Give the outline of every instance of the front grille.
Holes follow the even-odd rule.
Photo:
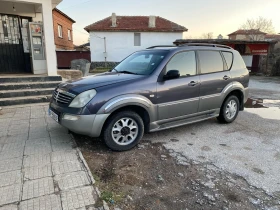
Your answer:
[[[53,95],[53,99],[57,102],[59,103],[66,104],[70,103],[76,95],[59,89],[55,89],[57,90],[54,90]]]

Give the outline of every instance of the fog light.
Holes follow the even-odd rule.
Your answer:
[[[63,116],[64,121],[65,120],[69,120],[74,121],[79,119],[79,117],[77,116],[66,114]]]

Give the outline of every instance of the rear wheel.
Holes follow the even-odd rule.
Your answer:
[[[137,145],[140,140],[142,139],[144,132],[144,124],[142,118],[136,113],[132,111],[123,111],[113,115],[108,121],[105,126],[104,132],[103,135],[104,140],[107,146],[113,150],[119,151],[123,151],[128,150],[132,148]]]
[[[231,95],[225,100],[221,108],[220,113],[220,114],[217,119],[221,122],[225,123],[229,123],[233,122],[236,118],[238,114],[239,110],[240,103],[238,98],[234,95]]]

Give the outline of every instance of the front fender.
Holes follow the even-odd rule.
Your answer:
[[[122,95],[111,99],[102,106],[99,110],[97,114],[110,114],[116,110],[124,107],[133,105],[135,106],[139,106],[143,108],[148,112],[150,119],[151,122],[156,120],[157,114],[156,106],[147,98],[141,95],[131,94],[125,94],[127,95]]]

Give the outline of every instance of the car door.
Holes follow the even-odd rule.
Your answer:
[[[200,98],[199,107],[198,111],[201,112],[215,109],[220,108],[221,104],[221,94],[223,90],[231,81],[231,76],[229,70],[232,64],[232,52],[224,52],[229,54],[224,54],[227,58],[229,64],[226,64],[223,57],[222,52],[218,51],[204,50],[197,51],[200,69]],[[231,60],[230,58],[231,55]]]
[[[192,114],[197,112],[199,103],[199,88],[200,84],[199,80],[199,76],[197,73],[197,68],[196,55],[195,51],[183,51],[185,52],[180,52],[174,55],[167,64],[164,70],[163,70],[165,75],[172,70],[178,70],[180,75],[178,78],[168,79],[164,79],[157,83],[157,93],[158,115],[158,119],[160,120],[172,118]]]

